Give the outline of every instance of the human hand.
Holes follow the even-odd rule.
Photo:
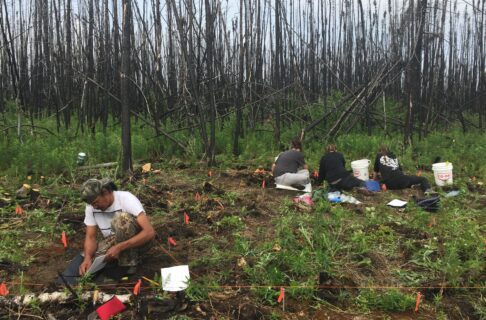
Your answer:
[[[120,252],[122,251],[119,245],[117,244],[108,249],[105,254],[105,261],[112,261],[118,258]]]
[[[92,264],[92,262],[91,258],[85,258],[81,265],[80,265],[79,269],[79,273],[80,275],[84,275],[88,269],[89,269]]]

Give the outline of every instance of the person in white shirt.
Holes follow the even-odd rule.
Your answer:
[[[117,186],[109,179],[105,178],[100,180],[96,179],[88,179],[81,188],[81,199],[86,203],[85,216],[86,234],[84,244],[84,259],[79,268],[80,275],[84,275],[91,265],[95,256],[105,254],[105,261],[111,261],[118,260],[118,266],[129,267],[127,273],[135,273],[137,265],[140,259],[140,254],[147,250],[155,236],[155,232],[149,220],[139,199],[131,193],[126,191],[117,191]],[[97,226],[105,238],[98,244],[96,237]]]

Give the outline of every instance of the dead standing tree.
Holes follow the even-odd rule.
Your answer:
[[[208,165],[210,167],[215,165],[215,157],[216,115],[216,103],[214,93],[214,76],[213,72],[214,58],[214,22],[215,18],[214,9],[214,2],[209,0],[205,0],[206,24],[206,54],[207,84],[208,91],[207,96],[209,107],[209,111],[210,139],[208,149],[207,151],[206,149]]]
[[[187,72],[189,76],[188,83],[190,97],[190,101],[195,108],[199,120],[198,125],[205,152],[205,157],[211,154],[210,147],[210,141],[209,143],[206,127],[206,122],[205,111],[199,95],[198,85],[196,73],[196,67],[194,50],[192,38],[192,31],[194,14],[191,4],[188,8],[188,20],[189,18],[188,31],[184,30],[184,24],[186,21],[182,18],[176,5],[175,0],[171,0],[171,7],[174,14],[180,39],[181,50],[183,58],[187,67]],[[190,33],[188,38],[186,32]],[[190,45],[188,49],[186,45]]]
[[[275,22],[275,55],[273,63],[273,82],[274,88],[278,90],[282,87],[282,80],[283,74],[281,74],[281,69],[283,62],[283,55],[282,30],[281,23],[282,23],[280,15],[281,15],[281,0],[275,0]],[[274,102],[274,106],[275,110],[274,113],[275,117],[274,138],[274,142],[278,145],[280,141],[281,127],[281,120],[280,105],[281,101],[277,98]]]
[[[131,29],[132,17],[131,0],[122,0],[123,15],[122,30],[121,64],[121,68],[120,77],[121,81],[120,85],[122,112],[121,111],[122,121],[122,170],[124,174],[131,172],[133,168],[132,161],[131,136],[130,115],[130,89],[129,78],[131,75]]]
[[[411,48],[412,56],[411,55],[410,71],[408,79],[409,97],[409,107],[406,114],[404,137],[404,144],[409,146],[412,142],[412,138],[414,122],[414,114],[416,109],[420,110],[422,103],[421,97],[422,63],[423,37],[424,29],[426,22],[427,4],[427,0],[417,0],[418,2],[415,15],[416,19],[414,19],[411,28],[411,35],[410,37],[413,44]],[[411,12],[414,12],[414,1],[410,1],[410,8]]]
[[[455,0],[416,0],[405,2],[390,1],[384,6],[367,1],[335,0],[304,1],[272,0],[240,1],[239,19],[232,24],[227,22],[233,15],[222,0],[197,1],[139,0],[133,3],[135,17],[130,29],[132,56],[128,86],[133,89],[130,111],[154,129],[156,135],[173,141],[170,130],[186,131],[187,136],[199,135],[204,157],[211,159],[214,155],[214,134],[228,126],[228,115],[236,114],[231,148],[236,155],[240,152],[242,132],[271,124],[276,142],[285,128],[299,123],[303,126],[317,119],[308,104],[314,100],[322,106],[322,115],[332,111],[321,129],[328,132],[360,91],[371,84],[383,65],[411,61],[410,66],[400,71],[387,86],[383,95],[388,100],[403,101],[401,107],[411,116],[399,122],[393,121],[390,130],[405,130],[404,139],[418,133],[424,136],[430,131],[458,120],[465,131],[468,126],[484,127],[485,109],[482,104],[486,84],[484,38],[485,0],[475,0],[461,8]],[[9,1],[0,0],[2,5],[1,94],[5,99],[21,99],[19,116],[29,115],[32,123],[34,119],[56,114],[58,129],[69,128],[72,116],[78,114],[79,129],[93,133],[99,121],[105,129],[110,117],[120,119],[121,29],[118,22],[120,0],[111,0],[74,2],[70,0]],[[372,100],[366,101],[364,92],[343,125],[362,124],[369,132],[382,121]],[[338,108],[329,105],[341,94],[352,96]],[[363,114],[359,121],[352,115]]]

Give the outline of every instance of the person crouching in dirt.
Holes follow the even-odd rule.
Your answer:
[[[386,145],[382,145],[379,150],[378,154],[376,156],[374,164],[374,178],[377,179],[381,174],[381,182],[386,185],[387,189],[395,190],[408,188],[414,185],[420,185],[421,190],[426,194],[433,194],[434,192],[431,188],[428,180],[424,177],[404,174],[397,158],[389,149]]]
[[[126,191],[118,191],[116,186],[110,179],[88,179],[81,188],[81,198],[86,204],[84,222],[86,226],[86,233],[84,245],[84,259],[79,268],[80,275],[84,275],[91,265],[94,257],[99,255],[106,254],[105,261],[111,261],[118,260],[118,265],[122,267],[128,267],[126,273],[131,274],[135,273],[141,254],[148,250],[155,236],[155,232],[149,220],[139,199],[131,193]],[[105,238],[97,245],[96,234],[96,227],[98,227]]]
[[[291,149],[281,153],[277,156],[275,162],[272,166],[273,175],[276,183],[287,186],[291,186],[300,190],[303,190],[310,181],[308,167],[304,159],[301,142],[297,139],[293,139],[291,142]]]
[[[327,181],[330,187],[331,191],[338,190],[350,190],[354,188],[358,188],[363,191],[367,191],[365,182],[355,177],[345,169],[345,160],[343,155],[339,152],[337,152],[336,144],[329,144],[326,148],[326,154],[321,158],[319,168],[319,175],[317,180],[318,184],[322,184],[323,180]]]

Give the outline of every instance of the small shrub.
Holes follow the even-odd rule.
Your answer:
[[[355,300],[357,305],[361,310],[366,311],[378,310],[392,312],[400,312],[412,309],[415,305],[415,297],[409,294],[406,294],[394,289],[389,290],[384,292],[380,292],[376,290],[370,289],[365,289],[360,291],[360,293]]]

